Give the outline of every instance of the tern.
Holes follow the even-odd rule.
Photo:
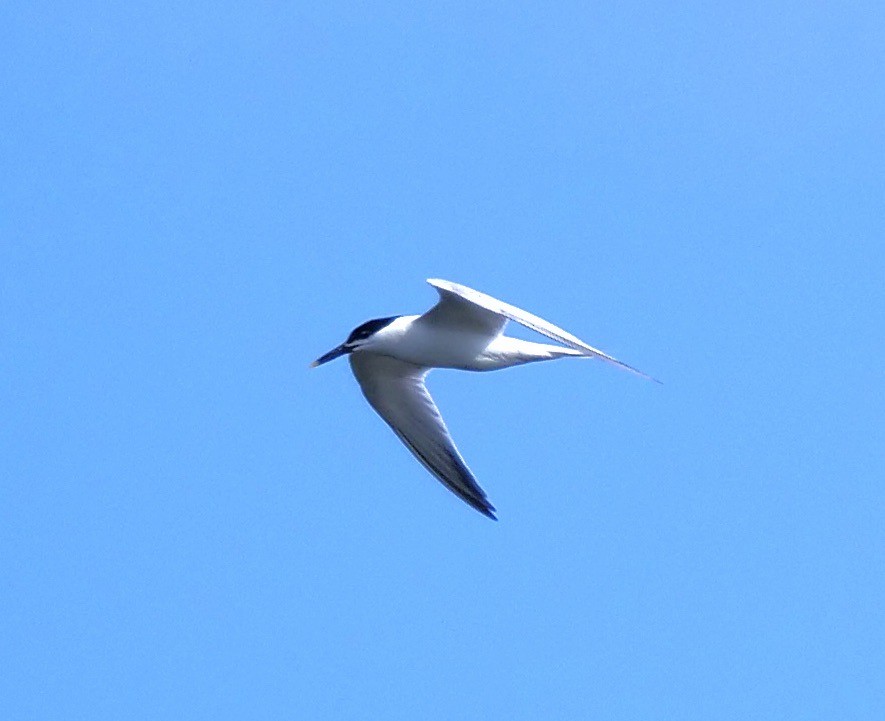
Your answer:
[[[345,341],[312,363],[313,368],[348,354],[352,371],[367,401],[429,472],[451,491],[482,514],[496,521],[495,510],[460,454],[435,403],[425,385],[425,377],[432,368],[444,368],[474,371],[491,371],[529,363],[569,357],[598,358],[649,379],[655,380],[640,371],[585,343],[573,335],[541,318],[483,293],[459,284],[439,279],[427,279],[440,295],[438,303],[423,315],[402,315],[369,320],[353,330]],[[509,319],[562,344],[554,345],[532,342],[502,335]]]

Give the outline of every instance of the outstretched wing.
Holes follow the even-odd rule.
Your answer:
[[[351,368],[368,402],[426,468],[444,485],[479,512],[495,520],[494,508],[488,501],[485,493],[479,486],[457,449],[435,404],[424,383],[424,379],[429,369],[392,358],[368,352],[357,352],[350,355]]]
[[[501,331],[509,319],[578,351],[588,356],[596,357],[654,381],[660,382],[644,373],[585,343],[574,335],[535,315],[483,293],[459,284],[439,279],[428,279],[427,282],[437,289],[441,297],[441,301],[424,316],[427,317],[434,313],[441,315],[459,313],[476,318],[478,322],[482,319],[492,328],[493,318],[498,318],[499,327],[497,332]]]

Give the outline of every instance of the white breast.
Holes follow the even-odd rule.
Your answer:
[[[473,370],[478,369],[477,360],[486,348],[496,337],[484,333],[456,328],[441,327],[419,321],[420,316],[405,316],[398,319],[377,334],[368,350],[388,355],[419,366]]]

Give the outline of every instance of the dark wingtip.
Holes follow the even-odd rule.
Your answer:
[[[450,489],[471,507],[483,515],[492,520],[497,521],[496,510],[494,506],[487,500],[484,494],[482,496],[469,494],[453,487]]]
[[[464,499],[476,510],[491,520],[498,521],[496,514],[495,516],[496,509],[484,499]]]

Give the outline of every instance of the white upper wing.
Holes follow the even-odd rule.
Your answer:
[[[422,320],[439,325],[451,325],[485,334],[493,338],[502,332],[508,321],[508,317],[496,308],[501,303],[488,296],[460,285],[441,280],[429,279],[428,282],[438,290],[440,301],[422,316]],[[469,293],[489,301],[485,303],[478,302]]]
[[[438,290],[441,298],[438,304],[425,314],[425,318],[436,320],[473,318],[477,324],[482,323],[491,330],[497,327],[496,335],[501,332],[508,319],[581,352],[588,356],[596,357],[652,380],[656,380],[642,372],[587,344],[575,336],[547,321],[528,312],[483,293],[459,284],[439,279],[428,279],[427,282]]]
[[[429,369],[392,358],[364,351],[353,353],[349,356],[352,370],[367,400],[421,463],[443,484],[475,509],[494,520],[494,509],[478,484],[457,449],[435,404],[424,384],[424,379]]]

